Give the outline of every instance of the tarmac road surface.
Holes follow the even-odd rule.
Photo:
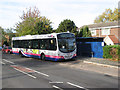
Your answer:
[[[116,77],[98,73],[95,72],[78,69],[71,68],[67,67],[63,67],[63,66],[58,64],[63,63],[67,63],[65,62],[57,62],[47,61],[43,61],[39,59],[31,58],[21,57],[17,55],[11,54],[7,54],[3,53],[2,56],[2,61],[0,62],[2,65],[2,88],[48,88],[60,90],[67,88],[69,88],[74,89],[72,88],[87,90],[95,88],[116,88],[116,90],[117,90],[118,86],[118,78]]]

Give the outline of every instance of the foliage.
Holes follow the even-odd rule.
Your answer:
[[[7,41],[6,37],[5,36],[6,33],[2,27],[0,25],[0,31],[2,35],[1,40],[2,38],[2,44],[6,41]]]
[[[16,35],[17,34],[12,31],[15,29],[11,28],[9,30],[9,28],[5,30],[6,34],[5,35],[9,37],[9,40],[7,40],[8,46],[11,46],[12,37],[15,37]]]
[[[89,26],[85,26],[80,29],[80,33],[77,35],[80,37],[91,37],[91,33],[88,27]]]
[[[6,40],[5,42],[4,40],[3,45],[9,46],[9,44]]]
[[[34,31],[36,35],[37,34],[47,34],[52,33],[52,29],[50,25],[51,24],[50,19],[49,21],[46,17],[42,17],[41,20],[41,21],[36,22],[34,29],[37,31]]]
[[[118,13],[118,9],[116,7],[113,12],[110,8],[108,9],[106,9],[102,14],[97,17],[96,18],[94,21],[94,23],[106,22],[117,21],[120,19],[120,14]]]
[[[77,28],[74,22],[68,19],[66,19],[60,23],[56,31],[58,33],[63,32],[67,32],[68,31],[75,34],[76,36],[77,34],[77,29],[76,31]]]
[[[13,33],[14,29],[12,28],[8,28],[3,30],[7,33]]]
[[[3,40],[7,39],[5,37],[5,33],[4,29],[0,26],[0,31],[2,34],[2,40]]]
[[[110,50],[111,50],[109,46],[105,46],[104,48],[103,46],[103,57],[106,58],[112,58],[112,56],[110,54]]]
[[[107,46],[103,47],[103,57],[106,58],[117,60],[120,60],[120,45],[110,45],[112,46]]]
[[[11,45],[11,41],[12,37],[15,37],[15,33],[13,33],[13,29],[12,28],[8,29],[10,28],[6,29],[3,29],[1,26],[0,29],[1,33],[2,31],[2,37],[1,35],[2,41],[2,45],[6,44],[4,45],[9,46]]]
[[[30,9],[25,13],[24,11],[23,14],[20,18],[21,18],[22,22],[17,23],[16,27],[16,31],[18,36],[29,35],[30,34],[31,35],[40,34],[44,34],[51,33],[52,32],[52,28],[50,24],[51,24],[50,20],[45,17],[40,16],[40,12],[35,6],[32,11],[32,8],[28,8]]]

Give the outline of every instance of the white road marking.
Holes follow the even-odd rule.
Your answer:
[[[5,65],[5,63],[0,61],[0,63]]]
[[[53,85],[54,88],[61,90],[64,90],[62,89],[57,86]]]
[[[14,64],[16,63],[9,61],[5,59],[1,59],[9,63]]]
[[[36,78],[38,78],[34,76],[22,71],[18,69],[14,68],[14,69],[27,75],[35,79]]]
[[[60,83],[59,84],[64,82],[48,82],[51,83],[58,83],[56,84]]]
[[[39,74],[43,75],[47,77],[49,77],[49,75],[39,72],[35,70],[33,71]]]
[[[43,75],[47,77],[48,77],[50,76],[46,74],[32,69],[25,67],[24,68],[31,70],[32,70],[37,73]],[[5,61],[12,64],[16,64],[13,62],[9,61],[5,59],[2,59]]]
[[[47,77],[48,77],[50,76],[46,74],[35,70],[28,68],[26,68],[32,70],[37,73],[43,75]]]
[[[66,83],[68,84],[79,88],[86,89],[83,87],[78,85],[68,82]]]

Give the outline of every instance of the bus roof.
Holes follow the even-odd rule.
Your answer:
[[[37,39],[50,38],[56,38],[58,34],[66,33],[70,33],[68,32],[64,32],[60,33],[54,33],[48,34],[36,35],[28,35],[17,37],[12,37],[12,40],[24,40]]]

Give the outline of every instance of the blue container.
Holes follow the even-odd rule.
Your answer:
[[[79,56],[92,57],[99,58],[103,58],[103,48],[102,44],[103,42],[103,38],[98,38],[94,37],[96,38],[90,37],[85,38],[87,37],[83,38],[85,37],[78,37],[76,38],[77,44],[77,55]]]

